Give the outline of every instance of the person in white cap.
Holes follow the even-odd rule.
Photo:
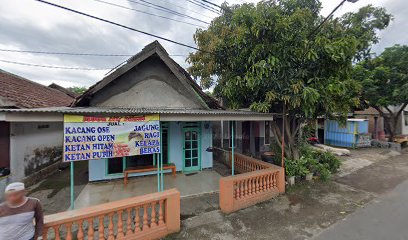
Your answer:
[[[16,182],[8,185],[5,190],[5,199],[6,201],[0,204],[0,240],[30,240],[37,239],[42,235],[43,221],[43,214],[42,207],[39,200],[34,198],[26,197],[26,193],[24,183]]]

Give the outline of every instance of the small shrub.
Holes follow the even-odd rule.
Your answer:
[[[288,160],[288,158],[285,162],[285,165],[286,175],[290,177],[291,176],[298,176],[302,177],[305,176],[310,173],[309,169],[307,167],[307,159],[306,159],[302,157],[301,159],[297,160]]]
[[[297,176],[305,176],[310,173],[310,169],[308,168],[310,159],[306,158],[302,156],[297,162]]]
[[[312,157],[308,157],[310,158],[307,158],[306,166],[309,171],[309,172],[314,173],[316,173],[318,169],[319,162],[314,158]]]
[[[341,161],[331,153],[327,152],[319,152],[321,153],[317,154],[317,159],[319,163],[323,164],[327,164],[328,170],[332,173],[336,173],[340,167],[341,163]]]
[[[318,171],[319,176],[322,181],[328,181],[330,179],[331,175],[331,173],[327,164],[319,164]]]
[[[328,181],[331,177],[331,175],[337,172],[342,162],[331,153],[313,150],[310,146],[306,145],[301,148],[301,155],[302,157],[298,160],[292,160],[286,159],[285,164],[286,175],[289,177],[294,176],[299,176],[303,177],[310,173],[318,175],[322,181]]]
[[[295,176],[296,176],[297,170],[297,165],[296,161],[290,160],[285,160],[285,168],[286,176],[290,177]]]
[[[326,181],[330,179],[331,175],[337,172],[341,164],[341,161],[331,153],[327,152],[323,152],[314,150],[308,145],[302,145],[301,152],[302,156],[300,160],[301,164],[302,164],[311,172],[319,176],[321,180]]]

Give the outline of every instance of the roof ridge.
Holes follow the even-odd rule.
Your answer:
[[[3,72],[4,73],[20,79],[26,81],[35,85],[40,86],[49,90],[55,91],[58,92],[62,92],[58,90],[36,82],[16,74],[6,71],[2,69],[0,69],[0,72]]]
[[[72,102],[74,98],[58,90],[48,87],[44,85],[7,71],[0,69],[0,81],[2,85],[2,88],[0,88],[0,94],[4,99],[13,104],[14,107],[22,108],[33,108],[51,106],[67,106]]]
[[[76,93],[72,91],[67,88],[61,86],[53,82],[49,85],[47,86],[50,88],[55,89],[73,98],[75,98],[79,96],[81,94]]]
[[[113,71],[111,71],[109,75],[105,76],[104,78],[93,85],[73,102],[72,106],[74,106],[87,103],[87,99],[100,90],[125,73],[138,64],[150,57],[156,54],[160,59],[180,80],[185,86],[189,85],[189,87],[194,93],[198,98],[198,100],[202,102],[201,105],[206,108],[213,109],[223,109],[216,100],[204,92],[198,84],[198,83],[193,80],[188,72],[179,64],[171,58],[165,49],[160,43],[159,41],[155,40],[147,45],[139,52],[133,56],[128,59],[125,64],[122,64]],[[150,54],[146,56],[147,52]]]

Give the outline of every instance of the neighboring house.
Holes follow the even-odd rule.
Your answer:
[[[270,145],[273,137],[273,133],[271,127],[271,121],[221,121],[222,122],[212,124],[214,125],[213,133],[214,131],[214,146],[224,149],[229,150],[231,149],[232,130],[231,128],[234,124],[234,136],[236,151],[244,154],[254,156],[259,158],[262,152],[270,151]]]
[[[199,86],[182,67],[173,60],[159,43],[155,41],[147,46],[139,53],[129,59],[126,63],[115,70],[99,82],[92,86],[69,107],[33,109],[6,109],[0,110],[0,117],[8,119],[20,119],[23,115],[27,122],[33,119],[42,122],[52,121],[58,125],[59,136],[63,135],[63,114],[97,116],[135,116],[151,114],[160,114],[163,160],[167,163],[173,163],[179,171],[185,172],[198,171],[213,167],[213,155],[211,151],[213,138],[213,125],[222,121],[263,121],[272,119],[272,115],[247,111],[234,111],[224,110],[217,101],[203,92]],[[152,154],[119,158],[109,158],[89,161],[89,181],[95,181],[122,178],[124,169],[128,167],[136,167],[148,165],[155,165]],[[156,174],[156,171],[132,174],[133,176],[151,174]],[[62,143],[58,142],[58,149],[62,149]],[[262,135],[254,132],[254,136]],[[259,126],[259,133],[263,127]]]
[[[73,101],[73,97],[65,93],[60,91],[37,83],[24,78],[2,70],[0,70],[0,108],[35,108],[52,107],[69,106]]]
[[[373,139],[379,139],[384,136],[384,118],[380,116],[380,113],[375,109],[371,107],[368,108],[363,110],[355,111],[353,115],[354,118],[361,119],[367,119],[368,121],[368,131]]]
[[[399,118],[398,117],[398,122],[395,135],[408,135],[408,106],[406,106],[402,112]],[[390,106],[389,108],[391,111],[396,112],[400,110],[402,106]]]
[[[402,135],[408,135],[408,107],[404,110],[401,120],[401,125],[403,130],[402,131]]]
[[[356,118],[363,118],[369,120],[369,131],[374,137],[380,138],[385,135],[389,134],[389,131],[387,131],[387,126],[384,119],[376,109],[370,107],[366,109],[361,111],[355,111],[353,115]],[[408,135],[408,105],[402,112],[398,120],[395,135]],[[396,112],[401,109],[401,106],[390,106],[388,107],[391,111]],[[386,113],[389,111],[384,108],[384,112]],[[375,129],[377,129],[377,135],[375,135]]]
[[[7,115],[0,113],[0,168],[8,168],[11,170],[10,181],[20,181],[29,177],[58,161],[61,159],[61,153],[62,135],[61,130],[63,126],[61,122],[45,121],[38,119],[32,119],[26,118],[23,114],[11,119]],[[74,98],[61,91],[36,83],[24,78],[5,71],[0,70],[0,111],[6,109],[32,109],[48,107],[55,107],[68,106],[73,102]]]
[[[81,95],[77,93],[76,93],[65,88],[61,86],[54,83],[53,83],[48,86],[50,88],[52,88],[64,93],[69,96],[73,98],[79,97]]]

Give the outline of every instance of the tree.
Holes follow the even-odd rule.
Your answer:
[[[198,29],[194,36],[195,41],[201,51],[189,54],[188,60],[192,65],[188,70],[196,79],[200,78],[201,84],[205,89],[215,85],[214,94],[227,98],[229,107],[234,108],[250,107],[254,111],[281,113],[285,108],[285,146],[286,158],[299,159],[299,135],[302,124],[324,115],[330,117],[334,115],[345,117],[348,112],[359,103],[358,95],[360,88],[350,77],[353,60],[366,57],[370,46],[378,41],[376,31],[387,26],[391,18],[384,9],[367,6],[354,13],[349,13],[339,18],[330,19],[315,33],[316,28],[324,18],[320,15],[321,5],[319,0],[270,0],[257,3],[227,6],[223,5],[224,11],[222,15],[214,20],[207,30]],[[280,145],[281,133],[279,126],[274,121],[272,125],[276,142]]]
[[[372,107],[376,109],[385,120],[385,123],[390,135],[390,141],[393,141],[395,136],[399,119],[403,111],[408,105],[408,46],[395,45],[395,46],[386,49],[377,57],[363,61],[356,65],[354,69],[354,78],[360,82],[362,86],[362,100]]]
[[[67,89],[75,93],[79,94],[83,94],[87,89],[86,87],[79,87],[75,86],[73,87],[68,87]]]

